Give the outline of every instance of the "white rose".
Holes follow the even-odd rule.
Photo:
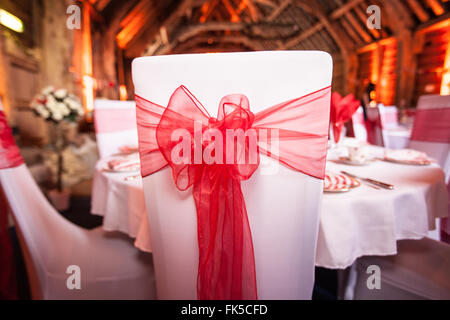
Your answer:
[[[54,91],[54,87],[53,86],[49,86],[45,88],[42,91],[43,94],[46,95],[50,94]]]
[[[57,121],[61,121],[63,118],[63,117],[62,113],[58,112],[53,112],[52,117],[53,120]]]
[[[57,103],[56,99],[51,95],[48,95],[46,98],[46,106],[50,108],[55,106]]]
[[[38,112],[39,115],[45,119],[49,118],[50,114],[50,112],[46,109],[44,105],[40,104],[34,109]]]
[[[67,90],[65,89],[59,89],[57,90],[56,90],[54,94],[56,98],[60,99],[64,99],[67,95]]]
[[[58,103],[57,102],[56,107],[57,112],[61,113],[64,116],[66,116],[70,114],[70,109],[65,105],[67,104],[62,103]]]

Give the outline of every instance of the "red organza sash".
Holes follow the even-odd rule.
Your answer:
[[[333,134],[336,143],[338,142],[340,137],[343,126],[347,121],[351,119],[354,113],[356,112],[360,105],[360,102],[354,98],[352,94],[342,97],[338,92],[333,92],[331,99],[331,110],[330,119],[332,124]]]
[[[432,142],[441,143],[450,143],[450,108],[440,108],[436,109],[422,109],[416,110],[414,123],[412,132],[411,136],[411,140],[416,141]]]
[[[251,113],[248,99],[243,95],[230,95],[223,98],[220,104],[217,118],[212,118],[201,104],[185,87],[181,85],[172,95],[166,108],[136,95],[137,119],[142,176],[145,177],[167,166],[171,167],[175,183],[179,190],[186,190],[192,186],[197,212],[199,259],[197,286],[198,299],[257,299],[255,267],[252,238],[240,182],[250,178],[259,165],[259,153],[265,154],[298,171],[320,179],[324,178],[329,122],[330,86],[302,97],[278,104],[256,114]],[[223,133],[223,156],[216,156],[213,164],[202,159],[198,162],[196,149],[200,148],[203,153],[209,150],[216,140],[203,141],[200,135],[206,133],[210,129],[215,129]],[[256,132],[257,145],[257,156],[252,160],[235,149],[248,152],[250,148],[250,138],[228,148],[225,133],[230,129]],[[172,136],[179,128],[189,133],[192,138],[182,162],[173,160],[172,152],[180,142]],[[233,164],[226,161],[228,153],[233,153]]]
[[[12,246],[10,237],[8,233],[8,207],[0,185],[0,267],[0,299],[11,299],[16,297],[16,292],[14,272],[14,266]],[[8,126],[4,112],[0,110],[0,170],[21,165],[23,162],[20,152],[13,138],[10,127]]]
[[[96,133],[108,133],[120,131],[131,130],[136,129],[136,121],[135,110],[132,108],[124,108],[120,109],[95,109],[95,117],[94,117]]]

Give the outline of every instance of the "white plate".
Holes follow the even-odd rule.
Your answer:
[[[352,161],[350,158],[346,157],[339,157],[338,159],[333,162],[335,162],[348,165],[359,166],[365,166],[370,164],[373,163],[374,160],[366,160],[363,162],[356,161]]]

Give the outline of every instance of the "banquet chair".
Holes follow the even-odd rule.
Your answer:
[[[367,132],[365,124],[363,107],[361,106],[360,106],[357,111],[353,114],[352,119],[353,130],[355,138],[360,141],[367,142]]]
[[[449,274],[450,266],[450,245],[428,238],[424,238],[420,240],[401,240],[397,242],[398,254],[386,257],[367,257],[359,258],[356,263],[356,285],[354,293],[354,299],[359,300],[414,300],[418,299],[423,300],[450,300],[450,278]],[[374,270],[368,267],[373,266],[379,267],[380,284],[380,288],[373,287],[367,284],[375,285]]]
[[[383,124],[381,118],[381,109],[379,104],[375,107],[370,107],[366,109],[367,115],[366,128],[367,132],[368,142],[374,145],[381,146],[385,146],[383,134]]]
[[[124,235],[117,233],[106,233],[100,228],[87,230],[77,226],[68,221],[51,206],[33,179],[26,165],[22,163],[15,166],[0,169],[0,191],[5,195],[12,214],[26,266],[31,292],[31,298],[36,299],[155,299],[155,289],[152,256],[141,252],[134,247],[131,239]],[[0,137],[12,134],[5,120],[0,111]],[[79,276],[79,288],[71,286],[77,284],[72,276]],[[2,151],[0,147],[0,156]]]
[[[192,92],[210,114],[216,116],[220,98],[232,93],[244,93],[249,99],[252,112],[256,113],[281,102],[297,98],[331,85],[332,61],[327,53],[314,51],[279,51],[271,52],[200,54],[177,55],[139,58],[133,61],[132,72],[136,95],[166,107],[168,100],[177,87],[184,85]],[[241,182],[242,190],[246,205],[253,241],[256,272],[257,294],[259,299],[311,299],[314,280],[315,254],[318,233],[319,211],[324,181],[293,170],[261,154],[261,164],[250,179]],[[167,167],[143,178],[143,184],[152,243],[158,299],[197,299],[197,278],[199,251],[197,240],[197,217],[195,204],[191,191],[179,191],[174,184],[171,169]],[[141,110],[137,108],[138,127]]]
[[[450,143],[441,139],[445,134],[450,137],[450,117],[440,113],[438,109],[450,110],[450,96],[430,95],[425,95],[420,97],[417,106],[416,114],[411,137],[409,148],[421,151],[437,161],[445,173],[446,184],[450,185]],[[439,112],[440,118],[448,120],[439,125],[440,133],[436,134],[433,129],[437,126],[434,120],[426,121],[429,116],[429,114],[434,112]],[[436,226],[436,230],[430,232],[429,236],[436,240],[440,240],[440,220],[437,220]],[[447,222],[444,227],[447,234],[450,234],[450,223]],[[435,225],[435,221],[430,221],[430,226],[432,230]],[[447,115],[450,111],[447,111]]]
[[[398,110],[396,106],[384,106],[383,104],[379,104],[380,116],[383,130],[384,129],[390,129],[398,127]]]
[[[121,101],[101,99],[96,99],[94,105],[94,121],[97,141],[100,157],[102,158],[110,156],[119,152],[119,147],[128,146],[137,147],[138,141],[136,128],[135,105],[134,101]]]

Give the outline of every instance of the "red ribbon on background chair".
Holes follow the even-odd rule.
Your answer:
[[[331,109],[330,118],[332,125],[333,134],[335,142],[338,142],[341,134],[342,128],[345,123],[352,118],[353,114],[356,112],[360,105],[360,101],[356,100],[352,94],[342,97],[338,92],[334,92],[331,97]]]
[[[145,177],[170,165],[176,185],[179,190],[186,190],[192,186],[197,213],[199,260],[197,283],[197,291],[198,299],[257,299],[256,274],[252,238],[240,182],[249,179],[259,166],[259,152],[275,159],[295,170],[320,179],[324,178],[328,136],[330,95],[330,86],[302,97],[279,104],[253,115],[250,109],[248,99],[243,95],[230,95],[223,98],[220,104],[217,118],[212,118],[201,104],[185,87],[181,85],[172,95],[166,108],[136,95],[137,118],[142,177]],[[200,144],[202,153],[209,145],[195,141],[196,132],[204,133],[209,129],[215,129],[223,133],[224,138],[228,129],[243,130],[253,129],[257,132],[258,154],[255,162],[248,161],[225,164],[227,148],[223,148],[222,162],[206,163],[195,163],[195,150]],[[194,142],[190,144],[189,161],[181,163],[174,161],[171,153],[180,140],[172,141],[173,132],[181,128],[185,130],[194,138]],[[273,141],[262,135],[262,130],[277,130],[278,136]],[[245,142],[242,150],[249,151],[249,145]],[[279,146],[275,153],[272,149],[273,142]]]
[[[17,296],[17,290],[15,280],[14,260],[12,246],[10,237],[8,233],[8,208],[5,196],[0,187],[0,267],[0,298],[5,299],[15,299]],[[0,170],[3,169],[15,167],[21,165],[23,162],[19,149],[16,145],[10,128],[7,123],[4,112],[0,110]]]

